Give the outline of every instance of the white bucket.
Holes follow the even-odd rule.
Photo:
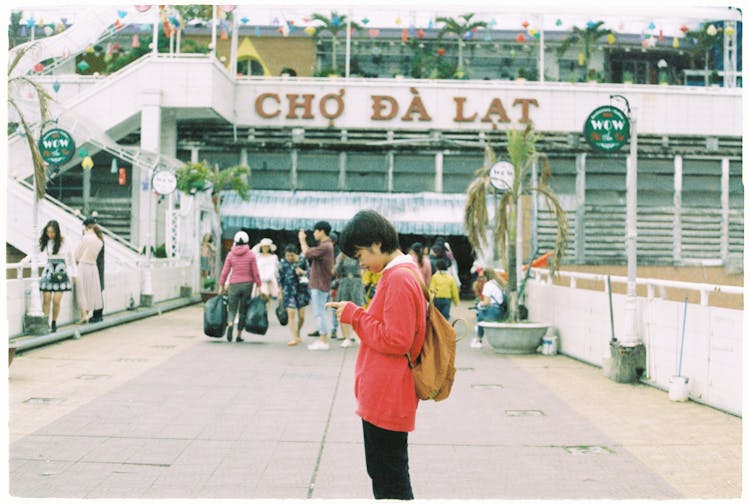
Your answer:
[[[545,335],[542,339],[542,354],[547,355],[557,355],[557,336],[553,335]]]
[[[671,376],[669,382],[669,399],[673,401],[686,401],[688,398],[688,384],[689,378],[684,376]]]

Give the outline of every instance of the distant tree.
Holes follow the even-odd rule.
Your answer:
[[[311,16],[313,21],[317,21],[322,24],[315,26],[313,36],[318,41],[322,33],[327,32],[331,34],[332,40],[332,68],[334,72],[337,70],[337,45],[339,33],[347,28],[347,19],[345,15],[341,15],[333,10],[329,18],[322,14],[315,13]],[[361,30],[361,27],[358,23],[351,21],[351,30]]]
[[[590,22],[584,29],[574,26],[571,31],[557,50],[558,56],[563,56],[571,47],[582,46],[584,73],[586,77],[589,73],[589,65],[593,49],[599,40],[603,37],[612,34],[612,30],[601,28],[605,21]]]
[[[436,22],[444,24],[438,34],[438,40],[442,39],[446,34],[452,34],[456,36],[458,40],[458,62],[456,72],[457,76],[461,76],[465,73],[463,51],[465,44],[465,38],[475,30],[481,27],[486,29],[487,23],[483,21],[471,21],[475,13],[468,13],[461,16],[457,19],[445,17],[437,17]]]
[[[715,62],[711,62],[711,54],[720,43],[723,35],[723,30],[718,28],[713,34],[709,34],[708,28],[712,23],[704,23],[699,30],[688,31],[685,36],[686,40],[691,41],[693,45],[689,48],[690,54],[690,69],[696,69],[700,65],[707,73],[710,68],[715,68]]]
[[[20,30],[21,26],[20,23],[23,15],[23,11],[17,10],[11,12],[10,18],[9,35],[9,48],[12,48],[18,45],[18,40],[20,36]]]

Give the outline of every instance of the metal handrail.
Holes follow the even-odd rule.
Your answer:
[[[708,295],[712,293],[721,293],[733,295],[744,295],[744,287],[740,286],[724,285],[646,278],[636,278],[636,285],[645,285],[647,289],[647,299],[653,299],[655,287],[666,288],[676,288],[700,292],[700,303],[703,307],[708,305]],[[577,280],[603,281],[604,285],[603,290],[607,292],[607,277],[614,283],[627,284],[628,280],[627,276],[614,276],[594,273],[559,271],[554,276],[569,278],[571,282],[570,288],[577,288]],[[546,283],[551,285],[553,277],[547,269],[541,268],[532,268],[532,273],[537,281],[542,281],[546,276]]]

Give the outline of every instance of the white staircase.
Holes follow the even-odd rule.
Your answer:
[[[11,64],[19,51],[29,48],[17,65],[9,77],[13,77],[31,72],[36,64],[45,60],[54,59],[54,63],[45,67],[44,73],[48,73],[61,66],[92,45],[103,42],[119,31],[128,24],[145,23],[153,23],[157,18],[159,9],[155,6],[142,14],[130,6],[126,7],[104,6],[87,6],[78,8],[84,11],[73,25],[56,35],[27,42],[13,48],[9,52],[8,60]],[[123,18],[119,17],[118,11],[127,13]]]

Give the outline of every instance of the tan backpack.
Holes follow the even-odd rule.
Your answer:
[[[419,282],[428,303],[426,321],[425,338],[421,349],[416,359],[412,359],[410,353],[406,354],[414,379],[417,396],[423,400],[432,400],[439,401],[447,398],[450,393],[455,377],[456,333],[454,326],[448,322],[434,305],[433,300],[423,282],[411,268],[407,268]]]

